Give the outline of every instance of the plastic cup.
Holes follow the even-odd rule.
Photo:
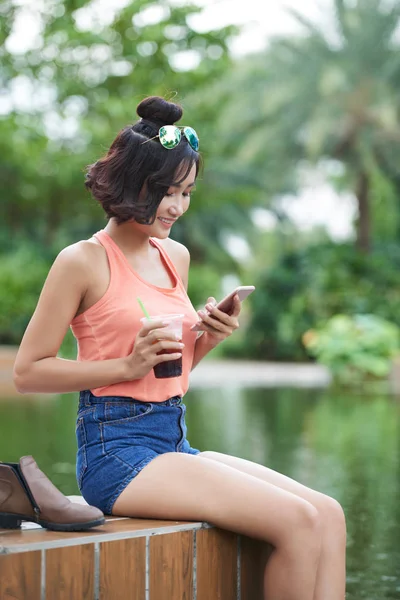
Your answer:
[[[155,378],[168,378],[177,377],[182,374],[182,356],[179,359],[162,362],[153,367]],[[150,320],[160,320],[169,322],[170,323],[162,328],[164,330],[173,332],[177,336],[177,341],[182,341],[183,314],[167,314],[165,315],[150,315]],[[176,350],[164,350],[159,353],[160,354],[176,353]],[[147,322],[149,318],[145,317],[140,319],[143,324]]]

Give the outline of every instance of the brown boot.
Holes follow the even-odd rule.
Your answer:
[[[0,462],[0,528],[19,528],[22,520],[31,521],[39,524],[45,528],[60,531],[70,531],[85,530],[102,524],[106,521],[101,510],[92,506],[73,503],[59,491],[38,467],[32,456],[25,456],[20,459],[19,463],[6,463]]]

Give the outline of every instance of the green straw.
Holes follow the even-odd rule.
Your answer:
[[[144,314],[147,319],[151,320],[150,316],[144,305],[142,301],[138,296],[137,299],[137,300]]]

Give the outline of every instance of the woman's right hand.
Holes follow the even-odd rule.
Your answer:
[[[184,345],[181,341],[177,340],[174,332],[163,329],[169,324],[161,319],[157,320],[146,321],[138,333],[133,348],[132,353],[125,358],[127,369],[127,380],[141,379],[151,371],[156,364],[181,358]]]

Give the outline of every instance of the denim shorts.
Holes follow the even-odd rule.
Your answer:
[[[76,429],[78,448],[76,466],[76,475],[79,488],[85,500],[91,505],[98,507],[106,514],[111,514],[113,505],[120,494],[133,478],[155,457],[168,452],[178,452],[196,455],[201,452],[191,447],[186,437],[187,431],[185,420],[186,407],[180,396],[173,397],[165,401],[155,403],[139,401],[128,397],[108,396],[96,397],[88,390],[80,392]]]

